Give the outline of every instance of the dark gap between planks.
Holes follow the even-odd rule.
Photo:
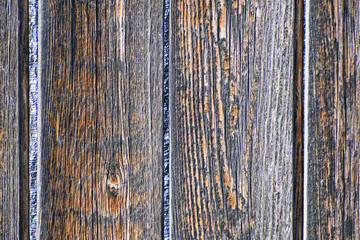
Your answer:
[[[304,53],[305,48],[304,13],[304,0],[297,0],[295,3],[294,39],[294,73],[293,94],[294,114],[293,118],[294,130],[294,160],[293,166],[294,180],[294,194],[293,219],[294,217],[293,226],[293,236],[294,240],[299,240],[303,239],[303,194],[304,190],[303,181],[304,172],[303,159],[304,134],[303,121],[304,114],[303,113],[303,91],[304,69],[305,54]]]
[[[38,68],[38,6],[38,0],[30,0],[29,3],[29,67],[30,78],[29,81],[30,88],[29,92],[30,124],[30,136],[29,143],[30,147],[29,158],[29,173],[30,203],[29,210],[30,214],[29,223],[29,231],[30,239],[36,239],[35,235],[36,231],[36,219],[37,197],[37,156],[38,146],[37,142],[38,134],[37,122],[38,104],[38,76],[37,72]]]
[[[164,218],[163,235],[164,239],[169,239],[169,179],[169,143],[169,18],[170,0],[164,0],[164,22],[163,45],[164,43],[163,52],[163,86],[163,115],[164,113],[163,122],[163,131],[164,135],[163,140],[163,146],[164,168],[164,189],[163,220]]]

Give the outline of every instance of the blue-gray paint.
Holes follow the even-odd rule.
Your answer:
[[[37,156],[38,146],[37,142],[38,134],[37,124],[38,110],[38,72],[37,74],[38,66],[38,5],[37,0],[29,0],[29,20],[30,18],[29,27],[29,61],[30,83],[29,97],[30,111],[30,146],[29,167],[30,175],[29,179],[30,189],[30,239],[35,239],[36,225],[37,189],[37,183],[36,179],[37,175]]]
[[[164,64],[164,83],[163,87],[164,101],[163,99],[164,105],[164,118],[163,122],[164,126],[163,152],[164,162],[164,210],[163,208],[164,214],[164,239],[169,239],[169,149],[169,89],[169,18],[170,4],[170,0],[164,0]]]

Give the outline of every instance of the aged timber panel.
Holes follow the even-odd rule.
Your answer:
[[[294,232],[293,214],[294,194],[293,174],[294,142],[293,84],[294,80],[294,27],[295,5],[294,1],[277,0],[271,1],[177,0],[171,2],[170,65],[170,88],[171,204],[171,235],[175,239],[292,239]]]
[[[92,1],[88,0],[68,1],[49,1],[41,0],[40,5],[40,78],[41,84],[40,123],[41,127],[39,167],[40,174],[38,210],[38,223],[37,236],[43,239],[160,239],[162,231],[162,51],[163,1],[123,0]]]
[[[310,24],[309,87],[309,184],[308,188],[309,208],[307,224],[308,224],[308,239],[360,239],[360,201],[359,197],[360,161],[360,83],[359,79],[360,59],[360,28],[359,1],[312,1],[310,7]]]
[[[27,1],[0,0],[0,239],[28,239],[29,206],[28,169],[28,153],[29,148],[28,127],[29,116],[28,99],[28,5]]]

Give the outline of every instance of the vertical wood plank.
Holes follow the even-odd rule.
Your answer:
[[[162,150],[162,53],[163,1],[130,0],[82,1],[44,1],[40,2],[40,78],[41,84],[40,123],[41,127],[39,167],[40,171],[37,236],[43,239],[160,239],[162,234],[163,170]]]
[[[28,3],[24,0],[16,1],[6,0],[0,0],[0,182],[0,239],[28,239],[29,203],[29,196],[28,169],[29,131],[28,127],[29,119],[28,95]]]
[[[360,239],[360,234],[359,168],[360,132],[360,85],[358,72],[360,68],[360,50],[359,5],[357,1],[327,1],[311,1],[310,18],[310,25],[309,104],[309,184],[308,188],[309,204],[308,235],[310,239]]]
[[[170,67],[170,98],[171,194],[171,235],[175,239],[292,239],[294,232],[293,214],[294,196],[294,124],[294,52],[295,2],[281,0],[267,1],[180,0],[171,2]]]

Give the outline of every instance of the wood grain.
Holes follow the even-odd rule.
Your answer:
[[[180,0],[171,2],[170,67],[170,84],[171,212],[171,235],[175,239],[291,239],[294,234],[293,210],[294,205],[294,130],[294,54],[295,2],[281,0],[267,1]]]
[[[40,161],[40,172],[37,237],[45,239],[160,239],[162,234],[163,172],[162,149],[162,53],[163,1],[125,0],[89,1],[91,0],[65,1],[40,1],[40,65],[41,97],[40,110],[41,114]]]
[[[357,1],[313,1],[310,10],[310,26],[309,111],[309,187],[308,185],[309,206],[308,233],[309,239],[360,239],[360,217],[359,180],[360,174],[359,163],[360,157],[359,153],[360,147],[360,85],[358,72],[360,68],[360,46],[359,5]]]
[[[28,3],[24,0],[16,1],[6,0],[0,0],[0,239],[28,239],[29,223],[29,197],[28,166],[29,140],[29,131],[28,127],[29,119],[28,91]]]

